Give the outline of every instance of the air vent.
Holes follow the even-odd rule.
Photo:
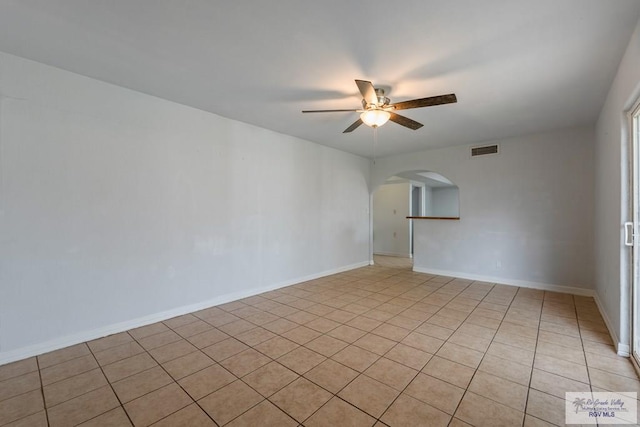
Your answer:
[[[499,150],[498,151],[498,146],[496,143],[495,145],[491,145],[474,147],[471,148],[471,155],[472,157],[485,155],[498,154]]]

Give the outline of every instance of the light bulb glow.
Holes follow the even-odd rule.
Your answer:
[[[390,117],[390,113],[386,111],[378,109],[371,109],[361,113],[360,117],[363,123],[371,127],[378,127],[384,125],[388,121]]]

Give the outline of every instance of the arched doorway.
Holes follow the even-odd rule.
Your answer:
[[[407,217],[459,217],[459,187],[443,175],[425,169],[399,172],[387,178],[385,182],[374,190],[372,197],[372,256],[377,257],[392,257],[412,259],[414,251],[413,221]],[[397,262],[392,259],[385,262]]]

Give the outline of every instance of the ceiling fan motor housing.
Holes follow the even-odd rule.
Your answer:
[[[375,109],[387,107],[390,103],[390,99],[384,96],[384,89],[376,89],[377,103],[368,103],[364,98],[362,101],[363,109],[367,110],[371,109]]]
[[[385,97],[385,93],[384,89],[379,88],[375,88],[375,91],[377,99],[377,105],[381,107],[387,106],[390,102],[389,98]]]

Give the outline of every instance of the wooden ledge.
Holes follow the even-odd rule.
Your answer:
[[[410,219],[418,219],[437,220],[460,220],[460,217],[441,217],[423,216],[408,216],[405,218]]]

